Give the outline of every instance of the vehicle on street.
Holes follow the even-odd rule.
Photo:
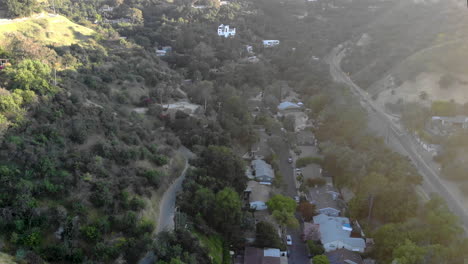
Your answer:
[[[289,246],[293,245],[292,244],[292,239],[290,235],[287,235],[286,238],[286,244]]]
[[[295,199],[296,203],[299,203],[300,200],[299,196],[294,196],[294,201]]]
[[[290,165],[293,161],[292,157],[289,157],[288,159],[288,163],[290,163]]]

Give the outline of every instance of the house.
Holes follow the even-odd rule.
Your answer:
[[[249,207],[258,211],[265,210],[268,208],[266,204],[270,197],[270,188],[268,185],[260,184],[259,182],[253,181],[249,181],[247,185],[247,187],[244,192],[244,194],[249,203]]]
[[[278,249],[270,248],[265,248],[265,249],[250,247],[246,247],[244,253],[244,264],[288,264],[287,253]]]
[[[172,47],[170,46],[165,46],[160,49],[158,48],[154,49],[156,50],[156,55],[159,56],[165,56],[169,53],[172,52]]]
[[[249,45],[246,45],[246,50],[248,54],[253,54],[254,53],[253,50],[253,46]]]
[[[278,40],[263,40],[263,46],[266,48],[274,47],[279,45],[280,43],[280,41]]]
[[[301,109],[301,106],[295,103],[290,102],[288,101],[284,101],[286,102],[281,102],[277,107],[280,112],[291,111],[296,111]]]
[[[108,5],[104,5],[98,10],[102,13],[113,12],[114,9],[115,8]]]
[[[451,117],[433,116],[431,119],[434,125],[441,125],[447,127],[457,127],[465,129],[468,128],[468,117],[464,116],[458,115],[459,116]]]
[[[222,36],[226,38],[235,36],[236,33],[236,29],[234,28],[231,29],[229,25],[227,25],[221,24],[218,28],[218,36]]]
[[[265,184],[270,184],[272,183],[275,176],[274,177],[274,172],[270,164],[266,163],[264,160],[258,159],[253,159],[251,163],[252,172],[255,180]]]
[[[318,213],[323,214],[328,216],[332,216],[336,217],[340,215],[341,211],[340,207],[343,207],[344,202],[340,198],[339,200],[340,194],[337,189],[327,184],[322,186],[317,187],[310,190],[309,195],[311,203],[315,205]]]
[[[339,249],[337,250],[325,253],[330,262],[330,264],[363,264],[363,261],[361,257],[358,253],[344,249]]]
[[[366,246],[364,238],[351,237],[351,233],[353,229],[348,218],[340,217],[336,217],[328,216],[324,214],[320,214],[313,217],[313,222],[319,225],[320,239],[323,245],[326,252],[328,252],[343,248],[352,251],[364,253]]]

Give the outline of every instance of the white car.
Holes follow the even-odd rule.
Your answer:
[[[295,200],[297,204],[298,202],[299,204],[300,200],[299,196],[294,196],[294,200]]]
[[[290,235],[287,235],[286,238],[286,244],[289,246],[293,245],[292,244],[292,239]]]

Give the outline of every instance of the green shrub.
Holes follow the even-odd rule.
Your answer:
[[[307,240],[307,244],[309,251],[310,254],[314,256],[316,255],[320,255],[324,253],[325,252],[323,246],[319,243],[311,240]]]
[[[157,188],[160,185],[162,177],[164,176],[164,173],[162,171],[156,170],[147,170],[143,175],[149,182],[151,185]]]

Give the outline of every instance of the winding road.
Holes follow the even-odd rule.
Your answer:
[[[344,84],[349,87],[352,93],[360,99],[362,105],[368,109],[369,119],[373,121],[371,125],[373,130],[380,131],[380,135],[386,135],[386,144],[390,147],[401,154],[409,157],[423,178],[423,182],[420,188],[428,198],[430,194],[435,193],[445,199],[451,211],[460,218],[463,227],[466,233],[468,233],[468,214],[466,209],[462,202],[457,199],[449,190],[441,180],[438,174],[433,167],[429,165],[432,162],[423,157],[418,151],[418,145],[412,137],[403,129],[398,124],[395,118],[385,113],[386,112],[373,102],[369,94],[353,82],[347,74],[342,71],[341,66],[341,61],[345,55],[347,44],[343,43],[332,50],[330,54],[326,57],[326,61],[330,66],[330,72],[334,80]]]
[[[170,231],[174,229],[174,218],[176,207],[176,197],[178,192],[182,190],[182,184],[185,178],[186,173],[189,167],[189,160],[195,156],[190,150],[183,146],[181,146],[177,151],[185,158],[185,165],[183,170],[180,175],[169,187],[164,193],[160,203],[159,216],[157,222],[156,230],[156,234],[166,230]],[[155,257],[154,252],[150,251],[137,263],[140,264],[151,264],[155,262]]]

